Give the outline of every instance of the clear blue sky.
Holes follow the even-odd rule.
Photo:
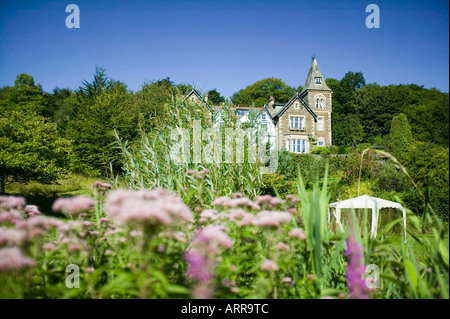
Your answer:
[[[347,0],[319,1],[224,0],[216,1],[185,0],[143,1],[83,1],[79,0],[57,1],[0,1],[0,86],[13,85],[15,77],[21,73],[28,73],[49,92],[55,87],[77,88],[84,79],[91,81],[96,65],[103,66],[111,78],[123,81],[133,90],[139,90],[144,81],[169,77],[176,83],[182,82],[195,85],[200,90],[216,89],[226,97],[254,82],[267,77],[279,77],[291,86],[304,85],[311,57],[314,52],[324,77],[341,79],[347,71],[363,71],[367,83],[376,82],[382,85],[415,83],[429,88],[434,87],[445,92],[449,92],[449,1],[351,1]],[[369,29],[365,27],[366,5],[374,3],[380,7],[381,29]],[[67,14],[64,9],[71,2],[80,7],[80,29],[69,29],[64,25]]]

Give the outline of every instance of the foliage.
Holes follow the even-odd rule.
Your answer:
[[[291,97],[295,94],[296,90],[293,88],[287,85],[281,80],[277,78],[265,78],[267,79],[260,80],[233,94],[232,99],[233,104],[237,105],[251,107],[253,102],[256,107],[260,108],[267,104],[270,96],[273,96],[276,102],[283,103],[287,103]]]
[[[225,102],[225,98],[215,89],[208,91],[208,103],[211,105],[221,105]]]
[[[54,124],[48,122],[41,116],[37,115],[32,112],[8,111],[0,113],[0,192],[5,193],[5,185],[16,181],[25,183],[31,181],[38,181],[44,183],[51,183],[61,176],[67,169],[67,163],[69,147],[68,141],[59,137]]]

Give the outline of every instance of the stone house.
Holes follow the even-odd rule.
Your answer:
[[[301,93],[297,93],[286,103],[277,103],[271,95],[267,104],[262,109],[258,109],[258,113],[253,120],[268,130],[268,133],[271,139],[276,138],[279,151],[285,149],[291,152],[298,153],[309,153],[315,145],[320,146],[328,146],[332,145],[332,131],[331,124],[332,102],[332,91],[326,84],[315,58],[313,58],[306,79],[305,84]],[[217,119],[221,111],[221,106],[216,106],[210,107],[207,102],[207,94],[203,99],[200,94],[194,89],[184,97],[192,102],[205,104],[210,110],[213,119]],[[248,121],[249,107],[232,106],[232,108],[240,117],[242,123]]]

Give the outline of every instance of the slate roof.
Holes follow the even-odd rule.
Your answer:
[[[306,80],[302,91],[300,94],[302,95],[305,91],[310,89],[313,90],[326,90],[331,91],[331,89],[327,86],[317,63],[317,61],[314,56],[312,60]],[[321,84],[316,84],[315,80],[316,76],[321,78]]]

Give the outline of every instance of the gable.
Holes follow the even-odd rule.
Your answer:
[[[200,103],[205,105],[212,114],[214,114],[214,112],[207,102],[205,101],[197,91],[198,90],[192,89],[184,98],[184,100],[187,100],[188,102],[195,103]]]
[[[295,102],[298,102],[299,103],[299,107],[304,107],[308,112],[313,117],[315,122],[317,122],[317,116],[307,104],[299,95],[298,92],[284,107],[276,116],[276,118],[280,118],[292,105],[292,108],[295,104]]]

